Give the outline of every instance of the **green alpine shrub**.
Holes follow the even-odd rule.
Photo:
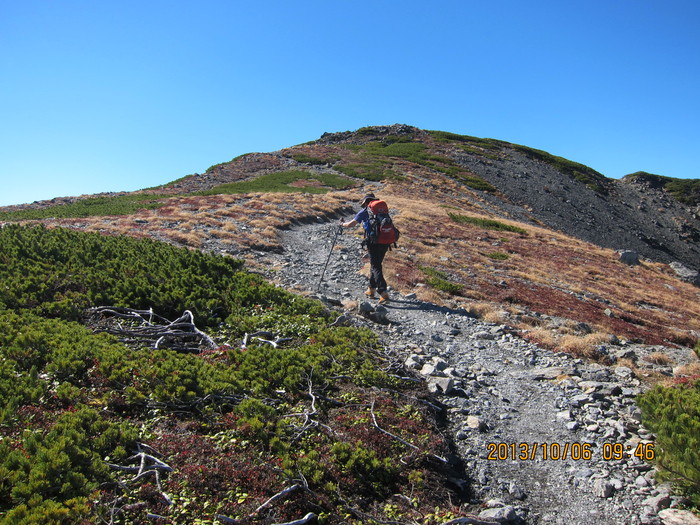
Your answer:
[[[661,479],[673,482],[693,503],[696,507],[700,507],[700,380],[696,380],[693,384],[670,387],[657,386],[638,398],[638,404],[643,411],[643,424],[656,434],[655,453]]]

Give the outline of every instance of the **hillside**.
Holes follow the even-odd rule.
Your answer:
[[[488,315],[514,324],[552,347],[568,332],[561,320],[586,323],[594,330],[645,342],[693,345],[698,333],[697,290],[682,283],[669,263],[681,262],[692,279],[700,257],[700,216],[697,202],[683,203],[647,177],[631,176],[622,181],[608,179],[587,167],[536,150],[490,139],[481,139],[396,125],[323,135],[319,140],[271,153],[252,153],[165,185],[131,194],[76,198],[40,203],[0,215],[0,220],[25,218],[85,230],[152,238],[207,251],[247,258],[253,266],[268,267],[265,256],[283,250],[278,234],[294,225],[317,220],[334,221],[354,213],[358,194],[374,189],[390,200],[406,230],[400,248],[404,256],[393,262],[394,286],[399,291],[415,291],[432,300],[449,301],[492,312]],[[441,273],[457,293],[423,285],[428,279],[425,267]],[[620,264],[614,250],[636,250],[644,262],[635,268]],[[484,219],[514,226],[510,232],[478,225]],[[555,328],[554,339],[545,330]]]
[[[274,523],[312,512],[328,522],[442,523],[460,515],[471,524],[490,498],[507,500],[482,516],[484,524],[504,507],[501,523],[606,522],[606,516],[621,520],[637,507],[632,523],[661,523],[649,500],[669,492],[656,486],[649,464],[639,461],[576,463],[529,462],[514,469],[506,461],[484,462],[479,455],[489,440],[516,443],[525,432],[533,442],[591,442],[599,450],[613,442],[650,444],[651,433],[640,425],[635,398],[647,399],[645,425],[677,414],[657,409],[674,396],[692,395],[699,376],[700,289],[692,284],[700,255],[697,184],[638,172],[618,182],[576,163],[519,145],[397,125],[326,134],[312,142],[269,153],[251,153],[156,188],[139,192],[63,198],[0,210],[0,221],[46,226],[58,236],[45,238],[45,229],[2,227],[4,289],[0,295],[0,321],[7,327],[0,348],[12,350],[1,378],[24,377],[20,386],[0,386],[14,401],[0,412],[3,433],[20,441],[50,392],[51,416],[36,416],[48,439],[61,440],[49,430],[58,421],[89,436],[97,429],[91,407],[104,407],[149,431],[149,443],[183,467],[164,490],[157,475],[145,485],[129,483],[128,500],[122,501],[116,488],[101,492],[103,519],[116,522],[159,512],[189,519],[203,514],[213,501],[235,523]],[[384,265],[394,301],[384,313],[362,303],[363,268],[357,235],[344,235],[329,252],[337,222],[355,214],[358,197],[370,190],[388,201],[403,235]],[[174,358],[164,349],[151,356],[137,347],[159,340],[141,332],[129,336],[129,351],[117,351],[105,340],[91,348],[87,334],[59,323],[87,322],[90,329],[121,334],[124,321],[83,317],[84,308],[109,305],[121,316],[126,308],[174,319],[188,308],[220,347],[195,349],[190,342]],[[31,468],[14,454],[0,469],[21,466],[28,475],[20,490],[32,492]],[[93,366],[83,367],[64,341],[76,336]],[[110,421],[109,432],[134,447],[134,429]],[[619,249],[638,251],[641,263],[631,266],[620,261]],[[34,340],[51,349],[59,364],[37,357]],[[24,495],[0,483],[0,494],[22,502]],[[127,454],[102,447],[100,454],[112,454],[126,470]],[[48,455],[53,440],[39,446],[30,439],[23,445]],[[181,499],[168,508],[161,495],[174,489]],[[247,340],[257,330],[259,339],[277,337],[278,346]],[[559,494],[541,488],[544,479],[567,489]],[[698,487],[681,481],[679,488],[697,499]],[[266,498],[282,494],[278,503],[255,510]],[[438,399],[423,397],[422,376]],[[31,326],[41,333],[26,337],[13,333]],[[76,381],[59,372],[62,366],[78,371]],[[49,486],[42,507],[53,513]],[[107,474],[83,471],[92,483]],[[142,366],[149,379],[128,375]],[[448,373],[422,371],[439,363]],[[677,274],[675,262],[687,267],[683,279]],[[225,464],[248,474],[228,475]],[[139,454],[157,457],[138,442]],[[86,405],[72,419],[73,403]],[[240,259],[257,275],[243,274]],[[351,448],[334,441],[351,436]],[[196,438],[207,446],[194,454]],[[87,513],[82,499],[74,507]],[[214,489],[203,472],[217,480]],[[79,494],[72,484],[64,494]],[[251,486],[249,493],[231,484]]]
[[[678,262],[697,272],[700,258],[700,181],[679,179],[639,172],[618,180],[607,178],[588,167],[542,151],[493,139],[483,139],[436,131],[426,131],[402,125],[363,128],[355,132],[327,133],[316,141],[271,153],[253,153],[210,167],[204,174],[195,174],[144,192],[55,199],[17,207],[5,207],[5,211],[65,207],[78,200],[88,200],[90,205],[98,205],[100,200],[119,198],[120,206],[130,201],[127,211],[159,205],[150,201],[148,195],[157,196],[156,202],[168,195],[211,195],[249,191],[267,191],[265,184],[234,187],[264,175],[287,172],[291,181],[302,175],[292,186],[305,191],[310,188],[354,186],[360,181],[401,180],[408,182],[430,180],[434,183],[459,184],[461,198],[484,213],[547,227],[565,234],[606,248],[634,250],[649,260],[667,263]],[[66,214],[91,214],[85,210],[70,210]],[[310,185],[303,189],[306,174]]]
[[[421,176],[424,171],[441,174],[480,192],[479,199],[484,199],[491,208],[484,210],[515,220],[539,224],[603,247],[634,250],[644,257],[666,263],[678,261],[697,271],[700,254],[699,181],[682,180],[639,173],[628,176],[621,180],[609,179],[587,167],[539,150],[495,140],[461,136],[443,132],[433,132],[398,126],[366,128],[353,133],[326,134],[312,143],[284,150],[274,157],[265,159],[252,155],[210,168],[204,175],[191,177],[174,186],[186,191],[209,189],[223,182],[240,180],[266,170],[313,169],[320,172],[334,172],[374,180],[395,177]],[[387,157],[403,161],[403,165],[386,161]]]

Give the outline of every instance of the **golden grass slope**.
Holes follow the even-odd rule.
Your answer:
[[[196,249],[234,254],[266,266],[263,254],[282,251],[278,233],[298,222],[347,218],[356,210],[359,195],[371,190],[389,202],[402,233],[399,249],[392,251],[385,264],[391,287],[403,293],[414,292],[422,299],[467,308],[489,320],[508,323],[542,344],[583,354],[610,335],[651,344],[694,346],[700,333],[700,289],[679,280],[667,265],[648,262],[632,267],[622,264],[614,250],[604,249],[541,226],[511,221],[502,211],[496,216],[483,195],[427,167],[397,159],[391,168],[403,176],[381,183],[356,180],[355,188],[316,195],[301,193],[269,193],[172,197],[159,209],[141,211],[131,216],[44,220],[46,224],[121,235],[146,236]],[[493,220],[521,228],[517,231],[500,231],[452,220],[450,214]],[[427,272],[436,272],[450,287],[450,293],[431,285]],[[294,148],[297,153],[305,151],[302,145]]]

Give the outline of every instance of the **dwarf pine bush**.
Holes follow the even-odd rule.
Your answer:
[[[5,212],[0,212],[0,220],[16,221],[21,220],[37,220],[49,218],[75,218],[101,216],[128,215],[142,209],[155,209],[164,205],[168,195],[140,194],[127,194],[123,195],[101,196],[82,199],[66,204],[61,204],[39,209],[27,209]]]
[[[367,501],[382,501],[407,483],[409,473],[420,471],[435,481],[440,474],[419,453],[406,462],[406,447],[370,426],[365,407],[382,404],[376,415],[394,432],[420,443],[427,453],[441,452],[444,442],[425,437],[433,435],[428,417],[402,417],[405,401],[394,403],[389,389],[410,389],[412,385],[378,367],[378,339],[371,331],[346,327],[328,328],[329,314],[320,303],[288,293],[243,270],[240,262],[154,242],[57,229],[11,225],[0,229],[0,438],[0,523],[142,523],[150,512],[183,523],[207,522],[214,514],[244,517],[294,479],[306,479],[311,492],[301,491],[273,510],[280,521],[298,518],[300,509],[311,508],[328,516],[327,523],[341,523],[344,505],[362,506]],[[209,331],[222,346],[195,354],[145,346],[151,343],[124,343],[105,333],[96,333],[81,324],[85,308],[101,304],[146,309],[173,319],[189,308],[200,326]],[[173,473],[136,475],[133,466],[141,463],[135,453],[145,447],[173,466]],[[252,337],[242,344],[244,334],[262,329],[287,339],[277,348]],[[431,509],[448,497],[425,490],[420,504]]]
[[[664,480],[672,481],[696,506],[700,507],[700,380],[696,380],[693,384],[670,387],[658,386],[638,398],[638,404],[642,410],[644,425],[656,434],[656,457],[660,477]]]
[[[0,266],[0,308],[17,309],[33,309],[45,316],[77,320],[86,307],[104,305],[153,310],[166,318],[175,319],[186,309],[192,311],[198,323],[208,326],[218,325],[229,316],[257,305],[268,304],[271,311],[287,314],[293,313],[317,315],[324,310],[320,305],[269,285],[260,277],[243,271],[241,261],[178,248],[152,240],[106,236],[63,229],[7,225],[0,230],[0,252],[2,259]]]

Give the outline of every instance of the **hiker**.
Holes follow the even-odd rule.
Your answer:
[[[351,221],[341,223],[342,227],[347,228],[362,224],[365,231],[365,239],[362,244],[367,248],[370,260],[370,267],[369,288],[365,291],[365,295],[370,298],[374,298],[376,292],[380,294],[380,304],[389,301],[389,296],[387,289],[387,284],[384,278],[382,265],[384,258],[392,243],[395,243],[398,238],[398,231],[392,224],[388,214],[388,209],[385,203],[376,198],[374,194],[370,193],[365,196],[361,203],[361,209]],[[384,217],[392,231],[386,239],[379,233],[373,230],[374,224],[380,216]],[[373,202],[382,206],[373,212]]]

